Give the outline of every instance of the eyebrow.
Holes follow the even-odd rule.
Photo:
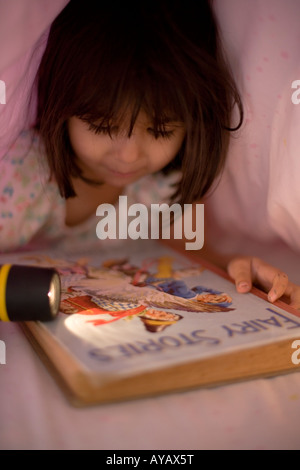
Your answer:
[[[178,117],[176,116],[167,116],[163,119],[162,119],[160,124],[163,126],[168,125],[174,125],[178,127],[184,127],[185,125],[184,121]]]
[[[168,123],[172,122],[170,123],[177,122],[183,122],[179,120],[178,117],[173,116],[175,117],[173,117],[169,116],[171,117],[166,117],[163,121],[163,123]]]

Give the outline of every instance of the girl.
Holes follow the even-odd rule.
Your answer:
[[[206,194],[224,166],[230,133],[234,133],[243,123],[243,110],[239,94],[223,55],[215,19],[209,1],[193,2],[156,1],[135,3],[87,1],[83,2],[71,0],[52,25],[46,49],[37,74],[38,104],[35,132],[22,134],[3,162],[2,199],[5,203],[2,215],[1,248],[7,251],[21,247],[40,247],[51,240],[65,249],[74,242],[90,249],[96,239],[94,214],[101,203],[116,203],[120,194],[128,194],[129,202],[137,200],[148,204],[165,200],[176,200],[182,204],[198,201]],[[257,259],[243,259],[232,259],[229,265],[229,272],[236,280],[238,290],[245,291],[251,288],[250,274],[270,290],[271,302],[287,293],[295,306],[297,287],[288,282],[286,275]]]

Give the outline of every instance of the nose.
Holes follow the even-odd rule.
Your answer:
[[[130,164],[134,163],[141,158],[141,148],[140,143],[136,137],[132,135],[133,136],[127,137],[122,137],[119,141],[117,147],[117,155],[119,160],[125,163]]]

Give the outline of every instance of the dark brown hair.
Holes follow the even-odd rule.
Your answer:
[[[111,126],[121,122],[126,113],[130,112],[129,137],[139,112],[142,108],[152,120],[153,126],[158,132],[163,129],[165,120],[170,116],[184,122],[187,131],[182,149],[167,169],[176,168],[182,170],[182,178],[175,194],[181,203],[188,203],[200,199],[208,190],[224,165],[230,132],[241,125],[243,115],[241,100],[223,55],[215,18],[209,0],[145,0],[138,2],[125,1],[71,0],[52,24],[46,49],[38,71],[38,106],[36,127],[42,136],[51,172],[57,181],[61,194],[67,198],[75,195],[70,176],[81,176],[68,136],[67,121],[73,115],[92,123],[101,121],[101,125]],[[238,125],[232,130],[232,109],[237,105],[240,117]]]

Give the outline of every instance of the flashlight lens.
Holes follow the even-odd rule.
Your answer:
[[[53,316],[56,316],[59,310],[60,304],[60,279],[58,274],[54,273],[50,283],[50,286],[48,294],[50,310]]]

